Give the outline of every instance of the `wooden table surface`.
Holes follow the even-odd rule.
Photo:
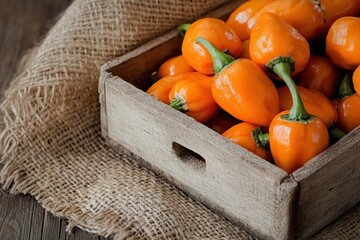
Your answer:
[[[0,5],[0,96],[2,100],[4,90],[7,88],[12,77],[15,73],[21,56],[30,48],[39,42],[50,26],[51,21],[71,3],[71,0],[1,0]],[[72,234],[67,234],[65,230],[67,222],[48,214],[36,201],[33,197],[21,195],[10,195],[3,191],[0,186],[0,240],[63,240],[67,239],[80,240],[99,240],[104,238],[92,235],[79,229],[75,229]]]

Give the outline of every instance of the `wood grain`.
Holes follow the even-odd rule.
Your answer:
[[[76,227],[73,229],[71,233],[67,233],[66,230],[66,228],[68,224],[66,220],[62,220],[61,222],[61,226],[60,231],[59,240],[100,240],[100,237],[96,235],[89,233],[80,229]],[[104,239],[106,238],[101,238]]]
[[[43,226],[44,221],[44,217],[45,211],[32,197],[31,199],[32,205],[31,224],[30,231],[30,235],[29,239],[32,240],[38,240],[42,239],[42,236],[44,225]]]
[[[299,184],[300,191],[299,193],[297,222],[298,222],[297,230],[299,239],[307,239],[314,233],[326,226],[360,202],[360,166],[359,162],[360,156],[360,127],[358,127],[324,152],[312,160],[300,170],[293,173],[294,178]]]
[[[21,197],[10,195],[8,195],[2,191],[0,191],[0,233],[1,239],[6,240],[25,240],[29,239],[31,225],[32,203],[32,199],[29,197]]]
[[[52,1],[44,0],[0,0],[0,54],[1,58],[0,63],[0,99],[2,99],[4,89],[8,86],[11,79],[15,73],[20,59],[28,49],[33,47],[38,42],[48,29],[51,24],[49,21],[59,14],[61,12],[70,4],[71,0],[56,0]]]

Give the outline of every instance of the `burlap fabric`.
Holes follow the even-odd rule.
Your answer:
[[[180,191],[132,161],[131,155],[127,153],[118,153],[108,148],[100,136],[100,125],[98,95],[98,85],[99,69],[102,64],[135,48],[149,40],[202,13],[214,8],[225,1],[205,0],[152,1],[118,0],[75,0],[52,29],[39,47],[33,50],[29,55],[19,74],[6,92],[1,108],[4,117],[1,138],[2,162],[4,166],[1,172],[1,184],[12,193],[30,194],[36,198],[44,208],[59,217],[69,219],[69,230],[75,225],[90,232],[107,236],[113,235],[116,239],[254,239],[249,234],[213,213],[199,203],[190,199]],[[358,207],[335,226],[329,228],[318,237],[325,239],[336,237],[347,239],[360,238],[359,216],[360,211]]]

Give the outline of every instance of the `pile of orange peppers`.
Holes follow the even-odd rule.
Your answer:
[[[227,21],[213,18],[202,18],[190,24],[185,24],[179,27],[179,32],[184,36],[181,48],[183,54],[169,59],[160,66],[157,72],[157,80],[146,92],[152,96],[215,130],[227,138],[266,160],[272,162],[290,174],[327,148],[334,142],[360,125],[360,0],[251,0],[244,3],[231,13]]]

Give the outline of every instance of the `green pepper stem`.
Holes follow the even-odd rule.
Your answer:
[[[219,50],[212,44],[207,40],[206,39],[201,37],[197,37],[195,40],[196,43],[199,43],[205,47],[205,48],[210,54],[212,58],[213,64],[213,69],[216,74],[218,73],[228,65],[234,61],[236,60],[231,56]]]
[[[355,92],[353,88],[352,81],[352,79],[350,73],[346,73],[344,77],[341,82],[338,92],[338,98],[341,99],[345,97],[353,95]]]
[[[313,3],[317,6],[321,8],[321,4],[319,0],[312,0]]]
[[[170,105],[171,107],[182,112],[184,112],[188,111],[187,105],[185,101],[181,98],[176,97],[171,101]]]
[[[345,136],[345,133],[335,126],[333,125],[331,125],[328,130],[330,138],[331,143],[334,143],[341,139],[341,138]]]
[[[267,133],[263,133],[260,127],[257,127],[251,130],[251,135],[255,142],[257,147],[260,148],[262,148],[268,150],[270,149],[269,144],[269,134]]]
[[[292,97],[293,104],[288,115],[289,116],[285,118],[291,121],[298,121],[305,122],[310,118],[313,116],[307,112],[304,106],[299,93],[295,84],[292,78],[291,77],[291,64],[285,61],[281,61],[279,62],[273,66],[273,72],[275,73],[285,82],[289,89]]]
[[[185,24],[183,24],[178,27],[178,32],[180,36],[184,37],[184,36],[186,32],[190,26],[192,24],[187,23]]]

